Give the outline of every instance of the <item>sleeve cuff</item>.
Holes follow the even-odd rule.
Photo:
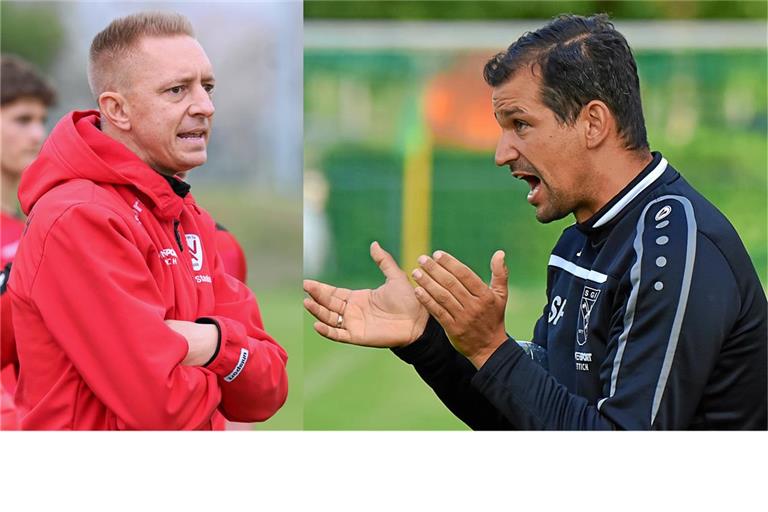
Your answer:
[[[439,336],[444,335],[443,329],[437,320],[430,316],[423,332],[420,337],[410,344],[406,346],[391,349],[393,353],[406,363],[414,365],[423,360],[427,357],[434,342]]]
[[[216,326],[217,330],[217,336],[218,336],[216,348],[212,356],[207,362],[202,365],[203,367],[207,367],[215,360],[219,353],[221,348],[222,335],[221,328],[219,324],[215,319],[203,317],[196,320],[195,323],[202,324],[211,324]]]
[[[216,316],[214,317],[203,317],[195,320],[196,323],[216,325],[219,332],[219,337],[217,349],[210,361],[203,366],[228,382],[232,381],[239,375],[248,359],[249,351],[246,332],[242,325],[237,322],[227,318]]]
[[[509,337],[503,344],[499,346],[491,356],[472,378],[472,383],[475,388],[482,391],[500,370],[509,366],[515,366],[521,357],[525,356],[525,352],[517,343],[513,338]]]

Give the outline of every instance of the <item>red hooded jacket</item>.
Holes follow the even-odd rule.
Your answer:
[[[16,386],[18,361],[16,354],[11,317],[10,297],[6,292],[6,281],[24,226],[24,221],[3,211],[0,215],[0,265],[2,269],[0,276],[0,430],[14,430],[18,428],[13,398]]]
[[[151,169],[132,152],[100,131],[98,112],[71,112],[58,123],[44,145],[38,158],[23,175],[18,196],[29,221],[17,253],[9,283],[20,368],[16,399],[22,429],[207,429],[224,427],[220,414],[232,421],[246,422],[266,420],[280,408],[287,396],[286,353],[265,331],[256,301],[249,289],[226,273],[216,249],[215,223],[190,195],[178,196],[165,178]],[[163,322],[167,319],[216,322],[220,335],[220,347],[213,360],[204,367],[181,365],[188,351],[187,341]]]

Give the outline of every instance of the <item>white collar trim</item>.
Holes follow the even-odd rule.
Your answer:
[[[628,192],[595,223],[592,227],[597,228],[606,224],[619,214],[626,206],[644,190],[660,177],[666,169],[668,162],[663,156],[658,165],[644,178]]]

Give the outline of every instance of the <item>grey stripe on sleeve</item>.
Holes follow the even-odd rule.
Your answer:
[[[630,271],[630,280],[632,287],[625,312],[624,319],[624,329],[619,337],[617,351],[612,368],[609,397],[613,397],[616,391],[618,375],[627,341],[633,325],[641,279],[641,269],[643,253],[642,237],[644,232],[646,213],[651,206],[661,201],[669,199],[677,201],[683,206],[686,216],[688,231],[684,273],[678,305],[672,325],[664,360],[656,387],[650,415],[650,425],[654,423],[668,379],[679,338],[680,331],[687,304],[695,257],[697,227],[693,208],[689,200],[683,196],[667,195],[656,199],[646,206],[640,216],[637,226],[637,233],[633,244],[636,254],[636,260]],[[603,398],[598,403],[599,410],[607,398]]]
[[[697,226],[692,205],[687,198],[680,196],[671,196],[683,205],[686,215],[688,233],[685,264],[683,278],[678,305],[672,326],[670,337],[661,371],[654,396],[651,414],[651,426],[655,420],[668,379],[678,342],[682,323],[687,305],[695,260],[697,237]]]

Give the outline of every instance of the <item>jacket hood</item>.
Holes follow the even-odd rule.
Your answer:
[[[72,180],[83,179],[102,185],[132,186],[142,193],[144,203],[160,217],[173,218],[179,215],[183,207],[183,200],[174,192],[169,184],[161,175],[151,168],[123,144],[104,134],[99,128],[100,120],[99,111],[73,111],[63,117],[54,128],[44,144],[38,157],[23,173],[19,188],[19,199],[24,213],[28,215],[39,199],[51,190]]]

